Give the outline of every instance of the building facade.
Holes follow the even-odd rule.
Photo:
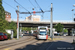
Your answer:
[[[10,13],[6,11],[5,12],[5,20],[10,21],[11,19],[11,13]]]
[[[36,22],[40,21],[40,16],[38,15],[33,15],[26,17],[25,21],[32,21]]]

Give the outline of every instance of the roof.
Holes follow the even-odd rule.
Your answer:
[[[5,11],[5,13],[7,13],[12,14],[9,12]]]

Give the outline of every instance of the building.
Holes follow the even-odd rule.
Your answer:
[[[33,15],[26,17],[25,21],[32,21],[36,22],[40,21],[40,16],[38,15]]]
[[[5,20],[10,21],[11,19],[11,13],[10,13],[6,11],[5,12]]]

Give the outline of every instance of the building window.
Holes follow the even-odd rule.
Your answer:
[[[8,17],[8,16],[7,15],[7,17]]]

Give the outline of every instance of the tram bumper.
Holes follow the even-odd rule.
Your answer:
[[[37,38],[40,39],[46,39],[46,35],[37,35]]]

